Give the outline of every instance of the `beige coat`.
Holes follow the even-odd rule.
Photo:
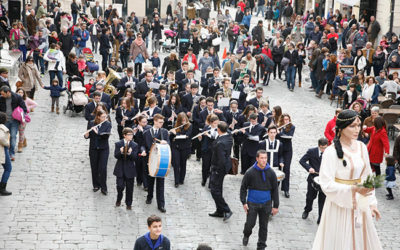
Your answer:
[[[5,156],[4,147],[9,147],[10,145],[10,134],[9,130],[4,124],[0,124],[0,162],[1,164],[5,164]]]
[[[141,46],[139,46],[133,41],[131,45],[130,51],[130,55],[133,61],[135,61],[136,57],[141,53],[145,60],[149,58],[148,52],[147,51],[145,42],[143,42]]]
[[[224,65],[222,72],[223,74],[227,74],[229,77],[231,74],[231,72],[240,67],[239,63],[235,61],[233,66],[233,70],[231,67],[231,61],[229,61],[231,60],[227,61]]]
[[[37,91],[38,85],[38,81],[42,86],[43,84],[42,79],[41,79],[39,71],[36,65],[34,63],[32,68],[27,65],[25,64],[27,63],[23,63],[20,68],[18,73],[18,77],[20,78],[23,83],[22,89],[25,91],[31,91],[34,87]]]

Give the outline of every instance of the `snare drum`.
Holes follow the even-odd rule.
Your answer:
[[[313,188],[317,191],[322,191],[321,189],[319,176],[315,176],[317,177],[314,177],[312,182],[311,184]]]
[[[273,167],[275,168],[271,168],[274,170],[277,177],[277,181],[280,182],[285,178],[285,173],[277,168]]]
[[[163,178],[167,176],[170,170],[171,162],[171,153],[170,146],[167,144],[155,144],[151,147],[149,156],[148,165],[149,175],[153,177],[158,177]]]

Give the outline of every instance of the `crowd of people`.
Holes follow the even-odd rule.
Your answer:
[[[208,185],[216,205],[216,211],[208,215],[228,220],[233,214],[223,197],[223,182],[226,174],[243,174],[243,179],[240,191],[240,199],[247,215],[242,245],[247,245],[258,214],[260,227],[257,249],[266,249],[268,216],[278,214],[279,200],[279,184],[285,198],[290,198],[290,169],[293,154],[292,139],[295,134],[295,125],[289,113],[277,105],[271,106],[265,92],[272,73],[275,80],[285,82],[289,91],[294,91],[296,86],[309,88],[320,99],[325,93],[340,106],[326,128],[325,137],[318,140],[318,147],[310,149],[300,160],[300,164],[309,172],[306,203],[302,218],[307,220],[314,199],[318,196],[319,214],[317,221],[320,225],[314,249],[340,249],[325,244],[332,243],[321,231],[334,224],[355,228],[350,222],[337,220],[329,214],[339,214],[342,208],[349,214],[360,211],[351,207],[351,192],[363,195],[373,191],[354,187],[346,180],[359,179],[358,184],[373,172],[377,175],[381,175],[380,164],[386,159],[386,184],[389,200],[393,199],[392,189],[395,184],[395,163],[399,159],[400,139],[396,139],[395,148],[391,157],[385,119],[379,115],[379,94],[396,104],[400,87],[398,73],[392,69],[400,68],[399,40],[395,33],[389,33],[378,38],[380,26],[373,15],[363,12],[358,20],[350,10],[330,12],[325,16],[317,16],[312,9],[296,16],[291,4],[286,1],[243,0],[235,1],[213,1],[216,18],[210,18],[211,2],[202,0],[203,6],[198,12],[189,10],[195,5],[189,1],[186,17],[180,2],[175,6],[169,2],[165,24],[157,8],[150,16],[139,20],[134,11],[126,18],[110,5],[104,12],[98,1],[87,11],[87,3],[78,4],[73,0],[70,13],[63,11],[60,3],[48,6],[43,1],[36,11],[27,3],[22,20],[9,20],[3,10],[1,28],[11,50],[20,50],[24,61],[18,72],[19,80],[17,92],[11,92],[6,69],[0,69],[0,112],[0,143],[4,148],[4,171],[0,191],[2,195],[11,194],[5,188],[15,154],[14,148],[19,130],[18,153],[27,145],[24,135],[28,114],[35,108],[34,95],[39,86],[49,90],[52,101],[51,111],[59,113],[59,98],[62,91],[69,90],[71,77],[78,77],[85,88],[90,101],[84,108],[84,116],[88,123],[85,138],[90,139],[89,153],[92,176],[93,191],[107,195],[107,164],[110,152],[109,137],[115,125],[120,141],[115,143],[114,156],[117,160],[114,171],[118,194],[115,205],[119,208],[125,191],[126,209],[131,210],[134,180],[148,192],[146,203],[151,205],[155,186],[158,211],[165,213],[164,178],[149,175],[149,158],[153,144],[168,145],[171,152],[175,188],[185,184],[187,162],[191,155],[201,164],[202,186]],[[168,250],[170,242],[152,233],[152,225],[161,221],[158,217],[151,217],[147,222],[151,233],[136,242],[135,249],[145,249],[143,245],[149,244],[152,250],[161,244]],[[49,86],[45,86],[41,78],[48,70],[50,77]],[[360,170],[348,176],[346,163]],[[371,212],[379,218],[375,201],[371,198]],[[93,54],[101,54],[101,69],[93,58]],[[25,117],[17,119],[13,111],[20,108]],[[369,212],[367,216],[368,227],[374,228]],[[365,244],[350,239],[342,244]],[[309,74],[311,85],[304,84],[307,77],[303,74]],[[381,249],[378,238],[373,249]],[[335,239],[338,245],[340,236],[329,235]],[[2,139],[10,134],[10,143]],[[222,47],[225,38],[230,46]],[[350,196],[337,197],[344,192]],[[313,180],[320,176],[320,184]],[[159,53],[168,53],[161,59]],[[96,72],[95,78],[88,76]]]

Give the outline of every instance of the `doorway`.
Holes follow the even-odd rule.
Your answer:
[[[161,5],[160,0],[146,0],[146,16],[150,19],[148,20],[152,20],[152,14],[154,10],[154,8],[157,8],[159,13],[161,13],[160,7]]]

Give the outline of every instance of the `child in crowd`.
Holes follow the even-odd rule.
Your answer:
[[[386,171],[386,175],[384,184],[388,192],[386,200],[392,200],[394,199],[392,191],[392,188],[396,187],[395,186],[396,177],[395,176],[395,158],[392,156],[390,155],[386,157],[386,166],[387,164]]]
[[[83,54],[80,54],[78,60],[77,59],[78,69],[81,73],[82,72],[85,70],[87,65],[86,66],[86,62]]]
[[[151,58],[149,59],[152,63],[152,66],[158,68],[160,67],[161,62],[157,51],[154,51]]]
[[[89,81],[89,83],[84,85],[86,89],[86,92],[85,92],[88,97],[90,94],[90,90],[92,87],[95,81],[95,80],[94,78],[90,78]]]
[[[56,103],[56,113],[59,114],[59,100],[60,94],[61,92],[66,90],[65,86],[64,88],[63,88],[59,86],[59,83],[57,79],[54,79],[51,86],[47,86],[41,85],[41,87],[47,90],[50,90],[50,94],[52,101],[51,112],[54,112],[54,106]]]

